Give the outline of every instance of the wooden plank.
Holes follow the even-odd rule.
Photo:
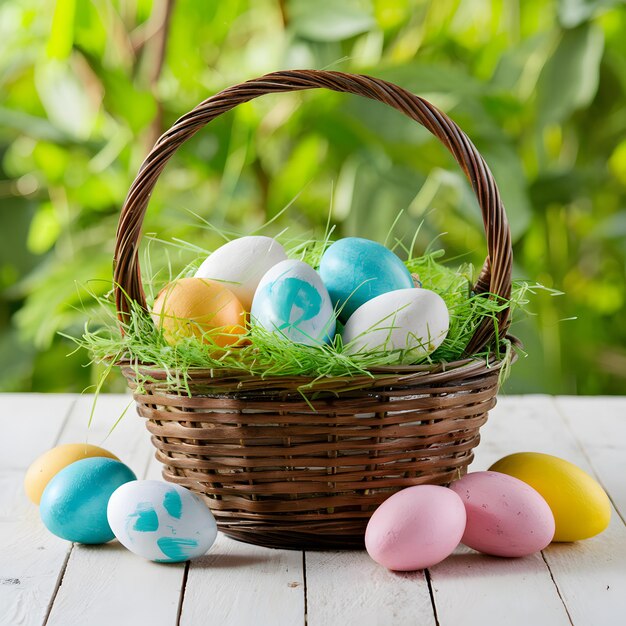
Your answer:
[[[436,625],[435,618],[427,581],[423,572],[394,573],[389,571],[375,563],[364,551],[344,552],[306,552],[307,616],[309,626],[325,626],[329,624],[368,626],[394,624],[417,624],[421,626]]]
[[[98,546],[76,545],[71,553],[63,579],[49,617],[48,625],[88,624],[92,626],[110,626],[114,624],[148,624],[174,626],[176,620],[185,564],[166,565],[149,562],[131,553],[116,541]]]
[[[71,545],[48,533],[40,522],[38,508],[27,499],[23,487],[24,473],[34,459],[56,443],[68,414],[74,402],[74,397],[69,395],[47,396],[32,394],[0,394],[0,429],[2,433],[0,440],[0,540],[0,625],[9,626],[42,624]]]
[[[626,528],[618,515],[614,515],[608,530],[597,537],[572,544],[553,544],[544,551],[544,556],[573,623],[577,625],[610,625],[623,623],[626,609]],[[571,461],[594,476],[594,472],[581,448],[559,413],[553,400],[546,397],[525,397],[521,403],[517,398],[503,399],[500,412],[485,429],[485,441],[503,441],[502,453],[494,454],[494,447],[487,445],[480,451],[478,469],[485,468],[499,456],[513,452],[526,450],[550,453]],[[598,463],[599,457],[595,454],[591,458]]]
[[[113,624],[143,624],[171,626],[176,622],[185,564],[169,565],[152,563],[131,553],[117,542],[117,540],[101,546],[74,545],[48,620],[48,626],[87,623],[91,626],[109,626]],[[153,456],[153,452],[143,420],[136,415],[134,407],[130,409],[109,437],[105,439],[108,432],[130,400],[127,395],[107,395],[99,398],[92,426],[87,434],[86,426],[91,404],[91,397],[84,397],[79,400],[62,435],[63,440],[84,440],[87,435],[90,442],[105,447],[117,455],[134,470],[139,478],[143,477]]]
[[[626,520],[626,446],[626,397],[560,397],[555,400],[558,410],[580,445],[587,460],[621,516],[622,520]]]
[[[54,445],[58,438],[69,409],[75,400],[75,396],[68,394],[7,394],[0,394],[1,419],[3,435],[0,439],[0,458],[3,470],[15,469],[19,471],[25,471],[33,460]]]
[[[441,626],[504,624],[508,626],[549,626],[570,625],[569,618],[551,578],[550,572],[540,554],[518,559],[506,559],[482,555],[461,545],[453,555],[430,570],[437,613]],[[529,424],[529,420],[536,410],[536,398],[527,403],[525,398],[500,398],[497,408],[491,411],[489,421],[481,430],[481,445],[475,450],[476,458],[469,471],[485,470],[492,463],[510,452],[536,448],[544,439],[534,423]],[[548,405],[548,400],[541,400]]]
[[[618,512],[614,511],[608,530],[594,538],[572,544],[553,544],[546,552],[545,556],[575,624],[601,624],[605,626],[624,624],[626,612],[626,527]],[[624,486],[619,482],[624,480],[626,446],[624,439],[626,432],[623,422],[626,417],[624,401],[599,398],[595,401],[581,398],[580,404],[569,399],[554,404],[559,410],[559,416],[569,425],[568,440],[573,440],[571,432],[575,433],[577,441],[572,441],[573,450],[567,458],[593,475],[603,484],[618,507],[624,510]]]
[[[109,450],[118,456],[122,462],[128,464],[138,476],[143,477],[151,455],[150,435],[145,428],[145,420],[137,416],[135,407],[131,396],[126,394],[103,394],[97,398],[91,426],[89,420],[93,402],[93,396],[87,395],[79,397],[60,437],[60,443],[85,441]],[[126,413],[120,418],[126,409]]]
[[[195,626],[208,623],[229,626],[249,625],[296,626],[304,623],[305,616],[302,553],[297,551],[277,550],[250,545],[235,541],[219,533],[215,544],[207,555],[191,562],[189,569],[180,619],[181,626]]]
[[[503,624],[507,626],[569,626],[570,622],[541,554],[518,559],[507,559],[482,555],[464,546],[459,546],[452,556],[430,569],[433,592],[440,626]]]

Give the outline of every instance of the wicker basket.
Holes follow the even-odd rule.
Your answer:
[[[140,371],[154,380],[138,389],[133,367],[121,366],[137,402],[139,416],[145,417],[165,479],[189,488],[206,499],[222,532],[242,541],[266,546],[297,549],[362,548],[365,527],[373,510],[394,491],[421,483],[446,484],[466,471],[489,411],[495,405],[502,360],[468,359],[432,366],[387,368],[372,371],[373,376],[327,378],[305,391],[310,379],[299,377],[255,377],[231,371],[195,370],[189,382],[191,394],[166,387],[166,373],[147,364]],[[458,126],[431,104],[397,86],[372,77],[335,72],[302,70],[277,72],[231,87],[213,96],[179,119],[157,142],[140,169],[123,206],[117,233],[114,270],[118,316],[124,320],[131,299],[146,307],[137,254],[142,222],[152,191],[163,168],[179,147],[210,121],[240,104],[265,94],[321,88],[360,95],[385,103],[426,127],[447,147],[468,177],[482,210],[488,254],[474,291],[510,297],[512,253],[509,227],[495,181],[482,157]],[[474,354],[494,340],[494,323],[486,322],[474,335],[466,354]],[[498,329],[503,337],[508,326],[508,310],[499,314]]]

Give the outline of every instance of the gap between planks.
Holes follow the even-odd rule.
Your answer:
[[[67,552],[58,576],[56,584],[46,610],[43,626],[47,626],[51,611],[64,577],[67,566],[74,545],[73,542]],[[52,448],[56,447],[59,443],[63,432],[67,424],[69,418],[76,404],[76,399],[73,399],[67,411],[60,430],[53,444]]]
[[[430,597],[436,626],[440,626],[434,594],[430,573],[429,569],[425,569],[424,572],[428,587]]]
[[[65,571],[49,614],[47,626],[63,626],[87,622],[92,626],[108,626],[112,623],[150,623],[156,626],[171,626],[175,623],[180,601],[181,584],[185,565],[164,567],[142,560],[114,541],[99,546],[75,545],[70,554]],[[109,436],[110,429],[128,404],[129,395],[100,395],[92,424],[88,431],[89,439],[107,448],[132,468],[142,479],[153,453],[143,421],[132,410],[127,413]],[[64,440],[74,441],[84,439],[86,419],[91,410],[92,395],[79,398],[74,412],[62,434]]]
[[[43,626],[47,626],[51,612],[59,590],[62,584],[72,550],[73,550],[74,544],[72,544],[67,552],[59,573],[56,584],[49,602],[46,610],[45,617],[43,622]]]
[[[546,558],[544,551],[541,551],[541,555],[546,567],[548,570],[553,583],[555,588],[562,603],[570,623],[574,626],[570,613],[556,581],[553,574],[549,564]]]
[[[626,511],[622,511],[621,504],[613,494],[610,485],[606,484],[605,477],[602,472],[599,472],[597,466],[597,460],[594,460],[593,455],[589,454],[581,438],[572,425],[571,420],[563,404],[569,400],[571,401],[571,398],[558,399],[553,397],[551,399],[557,412],[560,416],[565,426],[578,445],[579,450],[584,457],[587,463],[593,470],[593,474],[595,478],[601,485],[607,494],[612,504],[614,511],[626,526]],[[623,433],[616,433],[622,437],[626,437],[626,398],[623,401],[623,416],[624,424],[622,427]],[[599,403],[604,399],[598,398]],[[586,398],[585,403],[590,402]],[[624,452],[626,457],[626,445]],[[626,469],[626,462],[623,467]],[[620,472],[622,476],[625,475]]]
[[[308,626],[308,597],[307,588],[306,565],[306,551],[302,551],[302,569],[304,592],[304,625]]]
[[[0,491],[0,548],[3,557],[0,566],[0,579],[14,581],[11,585],[0,585],[0,624],[13,626],[17,623],[24,626],[40,625],[46,617],[53,597],[60,583],[60,573],[68,557],[69,547],[67,543],[51,535],[42,527],[36,507],[27,499],[23,487],[24,473],[35,458],[57,444],[75,404],[75,397],[69,394],[50,396],[39,394],[0,394],[0,419],[4,435],[0,440],[0,451],[2,487]]]

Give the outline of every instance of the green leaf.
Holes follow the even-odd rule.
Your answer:
[[[111,257],[106,251],[89,250],[84,252],[80,262],[58,261],[39,266],[37,270],[15,286],[10,293],[16,297],[28,293],[27,299],[13,318],[23,337],[40,349],[49,348],[58,330],[67,329],[71,324],[82,321],[85,315],[82,299],[86,297],[85,286],[96,293],[103,293],[111,287]]]
[[[32,373],[33,367],[33,363],[36,353],[35,347],[24,341],[21,341],[15,328],[8,326],[0,331],[0,362],[11,365],[0,368],[0,388],[4,392],[17,391],[25,392],[25,387]]]
[[[4,107],[0,107],[0,127],[4,129],[8,128],[27,135],[34,138],[46,140],[58,143],[65,143],[70,140],[70,136],[64,131],[57,127],[48,120],[42,117],[31,115],[22,111],[12,110]]]
[[[531,72],[529,77],[528,67],[531,59],[536,59],[543,64],[550,53],[550,39],[548,33],[543,32],[523,40],[518,44],[509,48],[505,53],[501,55],[490,82],[492,86],[499,90],[510,92],[522,85],[528,90],[527,84],[529,80],[537,80],[538,72]]]
[[[49,58],[58,59],[66,59],[70,54],[73,46],[74,30],[74,22],[76,7],[76,0],[57,0],[54,12],[52,25],[46,51]]]
[[[28,234],[27,245],[28,250],[35,254],[42,254],[49,250],[55,243],[61,231],[61,225],[56,211],[51,203],[44,203],[39,207],[32,220]]]
[[[599,11],[624,2],[624,0],[559,0],[558,7],[558,14],[560,23],[565,27],[570,28],[577,26],[589,19]]]
[[[313,2],[301,0],[290,4],[291,18],[290,26],[294,33],[305,39],[323,42],[331,42],[344,40],[372,29],[376,23],[370,11],[366,11],[358,4],[347,2],[338,3],[331,0],[324,0]]]
[[[290,200],[305,190],[310,183],[315,180],[319,167],[319,163],[323,162],[327,148],[326,143],[317,135],[308,135],[301,138],[295,146],[287,162],[282,165],[280,171],[274,175],[270,185],[270,192],[269,207],[273,213],[288,204]]]
[[[45,176],[47,181],[64,184],[71,157],[70,151],[67,150],[52,142],[38,141],[33,149],[33,155],[34,163]]]
[[[82,52],[87,53],[92,56],[100,57],[106,54],[107,40],[110,35],[107,31],[107,27],[103,22],[104,16],[98,13],[99,10],[95,2],[84,2],[80,1],[76,7],[74,26],[74,46]],[[106,15],[110,15],[110,12],[101,12]]]
[[[529,226],[531,217],[531,207],[524,172],[519,158],[515,151],[508,145],[495,143],[483,151],[483,156],[488,163],[498,186],[507,215],[513,241],[517,241],[525,233]]]
[[[89,138],[97,115],[97,109],[92,106],[84,86],[79,80],[68,64],[58,61],[51,61],[38,65],[35,70],[35,82],[39,96],[51,122],[68,133],[75,138],[85,140]]]
[[[541,172],[533,182],[530,189],[530,195],[532,199],[532,204],[536,211],[543,212],[551,204],[568,204],[574,202],[583,192],[583,187],[585,183],[585,178],[580,171],[571,170],[565,171],[556,171]]]
[[[585,107],[593,100],[598,88],[600,63],[604,47],[604,33],[599,27],[591,24],[585,24],[572,30],[564,31],[554,53],[542,70],[537,86],[537,101],[538,117],[541,124],[559,123],[577,109]]]
[[[491,90],[488,84],[478,80],[470,74],[466,68],[459,64],[443,63],[429,63],[422,61],[417,61],[397,66],[372,68],[369,73],[394,83],[418,95],[434,93],[441,93],[453,95],[457,98],[461,96],[479,96]]]
[[[1,199],[0,203],[0,224],[2,228],[2,244],[0,248],[0,293],[6,287],[33,269],[37,260],[24,245],[36,207],[33,201],[20,196],[10,196]],[[2,294],[3,297],[9,298],[11,294]]]
[[[101,79],[105,88],[104,104],[111,113],[126,121],[129,127],[134,133],[138,133],[151,123],[157,112],[157,106],[154,95],[148,90],[142,89],[137,85],[121,70],[114,69],[110,70],[102,69]]]

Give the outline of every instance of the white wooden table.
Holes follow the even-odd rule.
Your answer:
[[[131,399],[125,395],[100,396],[92,428],[87,434],[87,421],[92,400],[91,396],[0,394],[0,625],[94,626],[229,625],[316,625],[521,626],[612,626],[626,623],[626,398],[502,397],[485,428],[472,470],[485,469],[500,456],[517,451],[542,451],[566,458],[593,474],[607,490],[615,508],[609,529],[598,537],[575,544],[553,544],[542,553],[518,560],[484,556],[460,546],[449,559],[425,572],[395,574],[377,565],[363,552],[300,552],[265,549],[236,542],[221,535],[207,555],[188,564],[165,565],[148,562],[130,553],[115,541],[101,546],[72,545],[46,532],[36,509],[24,496],[22,483],[25,470],[35,457],[59,443],[85,441],[105,446],[133,468],[139,477],[161,478],[143,423],[131,409],[108,439],[107,432]]]

